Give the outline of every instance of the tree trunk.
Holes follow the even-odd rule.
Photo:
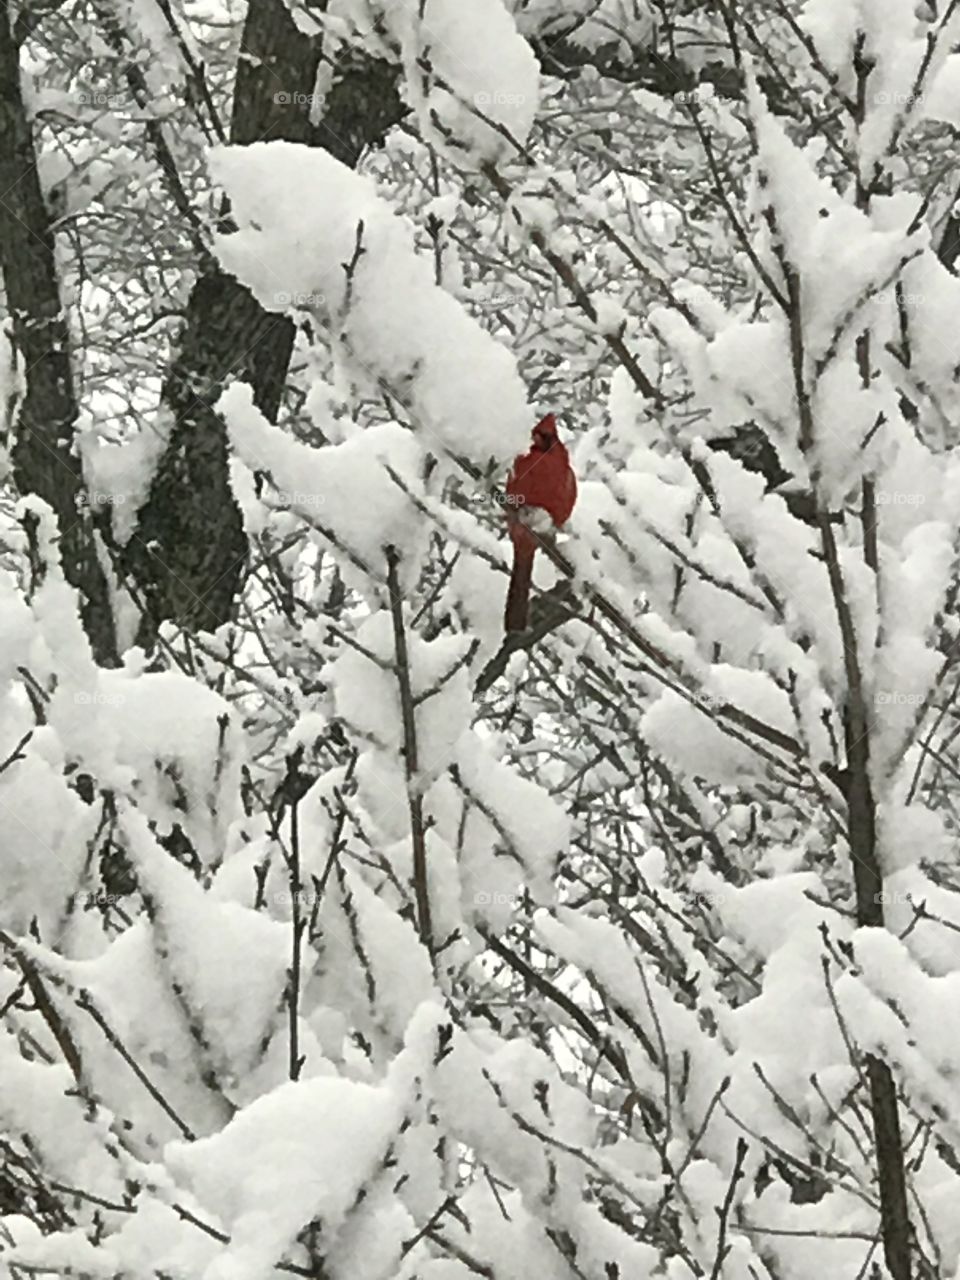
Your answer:
[[[18,46],[13,38],[8,0],[0,0],[0,259],[15,348],[25,373],[25,392],[11,446],[14,479],[21,494],[34,493],[50,505],[59,523],[61,555],[66,578],[79,593],[81,616],[97,662],[108,666],[117,662],[116,639],[106,579],[98,562],[90,506],[86,503],[80,459],[75,450],[76,397],[72,374],[68,327],[61,303],[50,218],[39,182],[33,138],[21,91]]]
[[[174,427],[123,560],[145,612],[137,641],[148,647],[161,621],[169,620],[190,630],[215,628],[234,617],[247,559],[247,546],[239,512],[229,487],[227,429],[214,407],[228,380],[238,378],[251,384],[255,404],[270,421],[276,422],[293,347],[294,325],[288,317],[265,310],[235,278],[213,267],[199,277],[190,296],[181,344],[163,389],[163,401]],[[314,91],[320,54],[319,41],[299,32],[282,0],[251,0],[242,39],[243,56],[238,64],[230,141],[236,145],[279,139],[324,147],[344,163],[355,167],[363,149],[401,117],[395,69],[380,61],[348,61],[328,96],[324,121],[311,125],[307,99]]]

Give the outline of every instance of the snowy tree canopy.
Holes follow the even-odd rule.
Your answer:
[[[261,0],[215,8],[162,3],[7,4],[0,26],[0,884],[0,1278],[423,1280],[960,1280],[960,746],[960,278],[960,3],[950,0],[336,0]],[[527,627],[504,634],[503,604],[517,540],[517,462],[550,414],[576,474],[576,504],[559,533],[530,517],[537,549]]]

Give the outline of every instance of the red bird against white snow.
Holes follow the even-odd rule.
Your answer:
[[[577,484],[566,447],[559,441],[555,415],[550,412],[533,428],[531,448],[527,453],[517,456],[506,485],[508,527],[513,545],[513,563],[504,616],[504,627],[507,632],[523,631],[527,628],[529,596],[535,552],[542,539],[563,526],[572,513],[577,498]]]

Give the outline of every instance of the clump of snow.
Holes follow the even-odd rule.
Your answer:
[[[385,1031],[387,1049],[395,1048],[417,1006],[436,996],[428,953],[420,943],[413,925],[366,885],[360,875],[348,870],[325,894],[318,917],[321,978],[317,979],[317,988],[332,1005],[352,1007],[357,1024],[369,1038],[379,1040]]]
[[[731,723],[721,715],[721,708],[728,704],[736,708],[736,701],[704,692],[690,701],[672,689],[665,689],[643,714],[642,725],[643,733],[651,748],[675,769],[715,784],[733,784],[745,782],[763,772],[765,761],[752,749],[750,732],[740,734],[739,739],[729,735],[722,726]]]
[[[772,206],[786,262],[803,277],[803,322],[805,354],[813,361],[830,351],[837,329],[849,321],[866,298],[895,279],[900,265],[923,248],[923,238],[906,236],[903,230],[878,231],[865,213],[845,201],[832,183],[817,173],[810,156],[793,145],[782,126],[754,94],[754,108],[758,150],[757,167],[764,180],[754,197],[758,204]],[[770,273],[785,294],[788,287],[776,254],[768,248],[764,254]]]
[[[44,745],[34,742],[21,759],[0,773],[0,809],[3,835],[0,841],[0,880],[4,885],[3,924],[8,928],[25,933],[34,919],[44,930],[55,929],[60,922],[69,897],[76,889],[84,863],[84,839],[92,839],[96,828],[96,814],[64,785],[62,762],[57,767],[55,737],[49,730],[47,747],[55,759],[47,761],[36,747]]]
[[[537,901],[547,903],[553,900],[555,868],[558,860],[567,851],[570,835],[569,821],[565,813],[543,788],[525,779],[508,765],[498,760],[477,736],[469,735],[460,740],[456,761],[465,792],[479,810],[478,819],[492,826],[507,852],[521,862],[532,897]]]
[[[505,153],[511,159],[526,141],[534,121],[539,101],[539,71],[532,49],[518,33],[514,21],[501,0],[459,0],[455,7],[443,0],[383,0],[382,11],[385,28],[399,44],[405,73],[404,92],[417,115],[422,134],[462,163],[464,142],[478,159],[495,160]],[[462,146],[450,147],[450,133]]]
[[[340,444],[315,448],[292,439],[287,432],[270,424],[254,405],[250,386],[236,382],[223,393],[217,405],[228,425],[231,441],[248,470],[267,473],[276,503],[295,510],[312,527],[329,536],[378,576],[384,574],[384,547],[389,544],[407,546],[415,536],[420,521],[417,510],[404,490],[391,476],[390,470],[416,495],[421,487],[417,472],[422,464],[422,448],[414,434],[395,423],[368,428]]]
[[[191,1144],[176,1142],[166,1148],[166,1163],[173,1174],[232,1237],[204,1272],[202,1280],[264,1280],[293,1244],[300,1229],[317,1217],[331,1240],[336,1236],[363,1186],[381,1166],[402,1114],[399,1100],[390,1089],[337,1078],[318,1078],[284,1085],[246,1107],[221,1132]]]
[[[289,960],[289,930],[281,923],[233,902],[212,902],[194,876],[159,847],[135,810],[124,814],[129,853],[165,965],[188,1005],[202,1012],[204,1036],[209,1045],[214,1064],[230,1081],[250,1068],[278,1022]],[[246,975],[241,989],[234,979],[240,967]]]
[[[405,1215],[397,1216],[395,1152],[399,1136],[433,1066],[444,1018],[438,1006],[428,1001],[413,1012],[405,1031],[402,1051],[391,1060],[381,1080],[375,1084],[333,1076],[284,1083],[246,1106],[218,1133],[192,1143],[172,1142],[165,1149],[166,1170],[231,1237],[202,1273],[203,1280],[264,1280],[292,1247],[300,1230],[315,1220],[320,1228],[319,1248],[337,1260],[335,1276],[350,1276],[349,1260],[385,1252],[395,1264],[402,1224],[410,1228]],[[385,1239],[366,1239],[375,1220],[387,1229]]]
[[[107,506],[111,516],[112,534],[120,545],[126,544],[136,528],[139,510],[147,498],[156,468],[168,441],[168,423],[160,417],[151,427],[145,427],[128,439],[118,443],[100,440],[94,428],[79,431],[77,438],[82,461],[86,488],[83,500],[96,512]]]
[[[945,60],[933,80],[928,93],[924,95],[920,114],[925,118],[943,121],[956,127],[960,127],[960,56],[951,53]]]
[[[341,359],[375,391],[385,389],[404,404],[427,449],[445,450],[483,460],[518,454],[529,436],[530,424],[525,391],[511,354],[491,337],[449,293],[435,283],[429,262],[414,251],[411,230],[381,199],[372,180],[347,168],[323,150],[279,142],[213,149],[209,157],[212,175],[227,191],[239,231],[215,237],[216,250],[223,265],[245,283],[268,311],[309,310],[328,327]]]
[[[806,0],[800,15],[800,26],[811,37],[818,56],[827,68],[837,76],[846,90],[853,86],[854,68],[852,53],[857,30],[858,10],[855,4],[838,4],[833,0]]]
[[[242,733],[229,702],[197,680],[176,671],[149,673],[130,667],[99,671],[92,683],[78,689],[63,683],[54,700],[51,715],[68,751],[89,764],[107,781],[129,794],[164,834],[179,824],[205,864],[218,860],[227,828],[239,810],[239,778],[245,755]]]

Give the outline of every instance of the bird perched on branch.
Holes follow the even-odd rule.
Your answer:
[[[513,546],[513,563],[504,616],[505,631],[509,633],[526,630],[534,555],[539,544],[567,522],[572,512],[577,498],[577,482],[566,447],[559,441],[555,414],[546,415],[533,429],[531,448],[527,453],[517,456],[505,488],[508,527]]]

